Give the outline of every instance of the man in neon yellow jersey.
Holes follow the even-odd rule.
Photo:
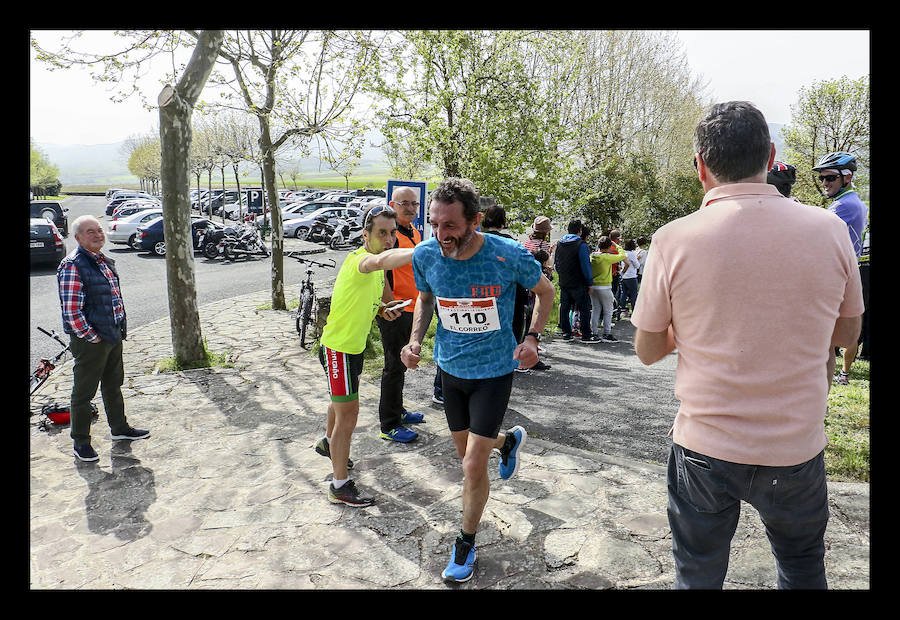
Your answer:
[[[376,315],[390,321],[401,315],[404,300],[394,300],[390,288],[386,287],[384,272],[411,263],[413,249],[393,249],[396,242],[396,215],[391,207],[380,205],[367,210],[363,222],[363,246],[348,254],[338,273],[332,295],[330,312],[320,340],[319,357],[327,376],[330,396],[325,437],[316,444],[316,451],[332,459],[333,477],[328,493],[329,501],[359,507],[373,505],[374,498],[361,493],[349,476],[348,470],[352,465],[349,459],[351,436],[356,425],[359,408],[358,391],[367,334]]]

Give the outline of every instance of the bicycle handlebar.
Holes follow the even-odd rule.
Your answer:
[[[335,268],[336,266],[334,259],[329,259],[330,263],[331,264],[318,262],[311,259],[306,258],[301,255],[296,255],[292,253],[286,254],[300,262],[305,262],[323,268]]]
[[[64,351],[68,349],[68,345],[62,341],[59,337],[53,330],[49,331],[49,332],[40,326],[36,326],[37,329],[49,337],[50,337],[56,341],[62,346],[64,347]]]

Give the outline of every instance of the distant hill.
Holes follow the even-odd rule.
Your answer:
[[[139,180],[129,172],[127,166],[127,156],[123,150],[124,141],[110,144],[88,145],[61,145],[46,143],[36,143],[51,162],[59,168],[61,182],[65,185],[137,184]],[[353,173],[356,177],[386,175],[389,171],[383,152],[372,144],[379,144],[382,139],[378,132],[371,132],[367,138],[359,168]],[[301,169],[304,175],[309,177],[326,176],[335,176],[325,165],[320,168],[318,157],[301,158]],[[771,138],[776,147],[776,158],[780,159],[784,157],[785,148],[781,131],[786,125],[770,123],[769,127]],[[246,169],[254,177],[258,176],[256,169],[249,166],[242,166],[242,171]]]
[[[138,179],[128,171],[126,155],[122,151],[124,141],[111,144],[87,145],[62,145],[43,143],[37,143],[49,161],[60,169],[60,179],[64,185],[82,185],[126,183],[137,183]]]
[[[136,184],[140,181],[130,173],[127,166],[127,155],[123,149],[125,141],[109,144],[87,145],[63,145],[47,143],[36,143],[48,160],[60,169],[60,180],[64,186],[81,185],[112,185],[124,183]],[[389,171],[382,150],[372,144],[379,144],[382,139],[379,133],[373,132],[367,137],[359,167],[354,172],[354,176],[369,176],[386,175]],[[327,176],[332,177],[336,174],[324,165],[320,166],[318,157],[300,158],[300,168],[305,177]],[[250,165],[241,165],[241,171],[248,171],[251,176],[258,177],[258,168]]]

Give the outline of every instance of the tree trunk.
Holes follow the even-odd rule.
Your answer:
[[[243,197],[241,193],[239,176],[238,171],[238,164],[232,164],[233,169],[237,187],[238,205],[238,216],[237,221],[239,222],[243,221],[242,202]]]
[[[267,116],[260,116],[260,145],[263,158],[263,179],[271,210],[271,233],[272,265],[271,269],[272,279],[272,309],[277,310],[287,310],[284,292],[283,245],[283,224],[278,196],[275,183],[275,160],[268,120]]]
[[[158,96],[161,146],[161,181],[164,235],[166,242],[166,266],[171,335],[174,355],[178,364],[205,359],[197,302],[194,272],[194,256],[190,213],[188,164],[192,136],[191,121],[193,107],[212,69],[224,37],[223,31],[204,31],[200,36],[194,51],[182,77],[175,88],[167,84]]]
[[[225,207],[226,191],[225,171],[225,167],[223,163],[220,168],[221,173],[222,185],[222,221],[223,227],[225,223]],[[210,220],[212,215],[210,214]]]

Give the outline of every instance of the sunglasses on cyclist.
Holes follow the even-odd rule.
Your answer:
[[[370,220],[371,219],[383,213],[394,213],[394,210],[388,205],[378,205],[369,210],[365,217],[363,224],[363,229],[367,228]]]
[[[832,182],[838,179],[840,175],[832,174],[830,175],[819,175],[818,178],[820,182],[825,181]]]

